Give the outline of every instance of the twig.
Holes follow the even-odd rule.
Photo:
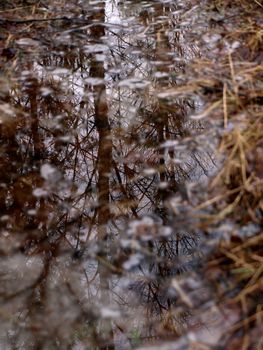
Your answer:
[[[83,20],[79,18],[69,18],[65,16],[61,17],[49,18],[38,19],[34,18],[30,19],[21,19],[23,20],[16,19],[12,20],[8,19],[0,19],[0,24],[24,24],[38,22],[58,21],[62,21],[60,20],[67,21],[74,21],[83,22],[83,24],[87,24],[87,20]]]
[[[227,88],[226,83],[224,83],[223,94],[223,103],[224,119],[224,129],[226,129],[227,128],[228,120],[227,102]]]

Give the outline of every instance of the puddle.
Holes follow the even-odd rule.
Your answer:
[[[1,30],[0,112],[0,166],[1,245],[0,274],[3,281],[0,291],[2,301],[0,341],[0,349],[134,349],[150,345],[149,349],[185,349],[190,340],[208,339],[209,346],[215,345],[226,329],[217,325],[224,321],[229,327],[239,319],[237,310],[226,320],[223,312],[216,308],[216,326],[209,317],[200,318],[198,308],[213,309],[209,286],[199,273],[211,249],[198,215],[194,215],[195,208],[207,199],[207,184],[220,170],[223,158],[216,152],[224,125],[215,117],[223,101],[209,101],[207,96],[216,84],[208,79],[195,87],[192,79],[196,74],[195,61],[219,53],[223,35],[208,32],[207,19],[195,1],[56,1],[25,5],[18,1],[16,6],[6,4],[5,12],[0,12]],[[211,341],[210,327],[214,329],[217,340]]]

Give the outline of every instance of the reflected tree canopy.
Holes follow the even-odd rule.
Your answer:
[[[8,9],[15,8],[12,14],[17,20],[6,17],[2,22],[1,42],[6,42],[1,58],[0,176],[1,242],[0,251],[1,345],[5,349],[129,349],[154,340],[175,339],[191,326],[191,309],[194,303],[185,296],[178,281],[182,275],[197,271],[203,260],[202,243],[205,237],[191,211],[201,196],[198,191],[216,169],[214,150],[217,141],[209,131],[211,126],[201,115],[205,103],[200,96],[184,89],[180,90],[187,78],[189,62],[202,56],[201,50],[191,31],[191,16],[197,16],[194,6],[191,13],[190,1],[58,1],[30,2],[3,5]]]

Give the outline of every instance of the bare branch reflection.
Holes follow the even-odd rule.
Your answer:
[[[139,339],[147,341],[169,337],[177,337],[189,323],[190,313],[177,308],[181,297],[171,281],[195,269],[200,262],[202,255],[200,244],[203,237],[190,214],[191,198],[189,184],[193,181],[209,175],[214,163],[212,147],[204,149],[198,138],[206,128],[205,123],[188,118],[201,106],[197,96],[182,94],[175,98],[165,94],[169,89],[180,86],[181,74],[186,72],[188,61],[199,54],[197,48],[184,40],[184,30],[178,30],[177,5],[172,2],[149,2],[144,8],[130,2],[100,1],[96,2],[72,1],[64,7],[68,18],[72,15],[81,21],[36,21],[32,24],[20,23],[21,33],[9,23],[15,53],[5,58],[3,69],[9,77],[7,90],[1,97],[3,112],[0,127],[1,140],[0,207],[1,211],[0,286],[2,328],[0,333],[4,349],[130,349],[136,345],[136,329],[140,329]],[[33,5],[33,14],[38,18],[45,9],[48,18],[52,14],[59,15],[61,2],[56,1],[45,6],[41,2]]]

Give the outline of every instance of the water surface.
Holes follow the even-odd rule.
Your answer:
[[[208,251],[205,234],[200,227],[200,221],[192,211],[205,198],[208,179],[216,174],[219,161],[215,153],[218,140],[217,122],[206,109],[209,88],[200,86],[198,91],[191,90],[191,78],[194,74],[193,62],[210,55],[218,38],[206,39],[207,21],[193,1],[42,1],[36,5],[17,3],[17,8],[10,4],[1,13],[1,111],[0,140],[1,276],[0,294],[2,301],[1,349],[130,349],[145,345],[174,341],[192,329],[198,329],[208,337],[207,329],[211,320],[201,321],[195,309],[209,301],[208,288],[199,273]]]

